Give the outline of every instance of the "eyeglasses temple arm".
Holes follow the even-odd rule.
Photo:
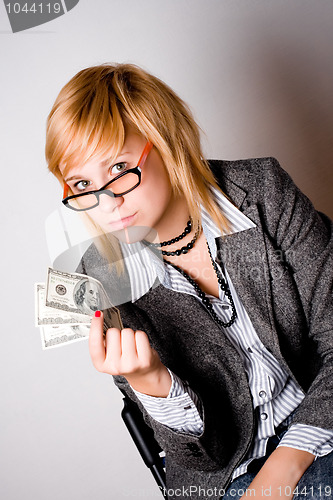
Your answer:
[[[64,185],[63,198],[64,199],[68,196],[69,186],[65,183]]]
[[[138,167],[141,167],[144,163],[147,157],[153,146],[153,144],[149,141],[148,141],[142,153],[138,163]]]

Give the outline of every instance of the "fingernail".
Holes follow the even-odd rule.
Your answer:
[[[95,312],[95,317],[100,317],[101,316],[101,312],[102,311],[98,310],[96,311]]]

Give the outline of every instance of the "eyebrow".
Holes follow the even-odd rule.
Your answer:
[[[83,176],[81,176],[75,175],[77,176],[73,176],[68,178],[64,180],[65,182],[66,183],[67,183],[72,180],[81,179],[82,179]]]
[[[82,179],[85,176],[81,175],[77,175],[79,174],[72,176],[64,180],[65,182],[66,183],[67,183],[72,180]],[[126,151],[121,153],[116,157],[117,161],[115,161],[113,165],[117,164],[118,163],[118,159],[123,156],[130,153],[131,152]],[[113,163],[112,161],[111,163],[111,159],[107,159],[100,162],[100,166],[105,166],[106,164]]]

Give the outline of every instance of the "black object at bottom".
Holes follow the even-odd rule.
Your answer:
[[[159,487],[164,498],[167,498],[166,492],[165,473],[163,459],[159,454],[163,451],[159,446],[155,439],[152,429],[146,424],[140,411],[135,402],[134,402],[125,394],[123,401],[124,403],[124,407],[121,413],[122,418],[140,454],[145,464],[149,468]]]

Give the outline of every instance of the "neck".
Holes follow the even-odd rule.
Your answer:
[[[189,210],[184,196],[179,196],[174,198],[170,202],[166,211],[161,219],[157,223],[154,228],[154,236],[146,237],[146,240],[155,243],[157,243],[169,240],[177,236],[183,232],[189,218]]]

